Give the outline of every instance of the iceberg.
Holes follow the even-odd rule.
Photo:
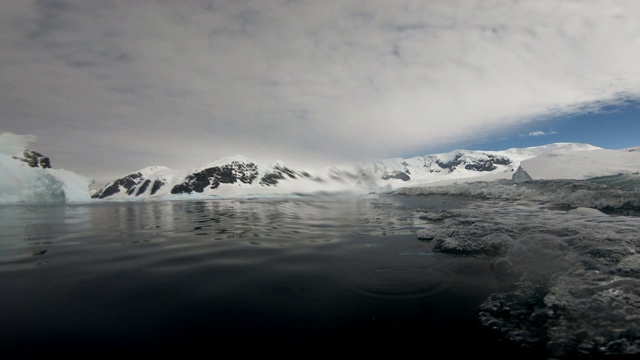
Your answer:
[[[67,170],[51,168],[47,157],[35,151],[28,149],[28,146],[36,140],[35,136],[27,135],[18,135],[11,133],[2,133],[0,137],[0,204],[23,203],[52,203],[85,202],[91,201],[89,193],[89,186],[93,183],[92,179],[86,177]]]

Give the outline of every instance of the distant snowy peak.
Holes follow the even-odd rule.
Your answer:
[[[364,165],[365,169],[375,174],[382,180],[387,180],[398,184],[398,180],[408,184],[423,183],[429,183],[460,179],[489,178],[505,178],[512,175],[505,175],[515,171],[522,161],[546,154],[560,154],[581,151],[587,151],[602,150],[602,148],[587,144],[575,143],[555,143],[547,145],[525,148],[513,148],[501,151],[485,151],[458,149],[451,152],[445,153],[414,157],[406,159],[400,158],[376,160],[373,165]]]
[[[233,163],[246,163],[244,164],[252,163],[257,165],[256,162],[242,155],[235,155],[231,156],[227,156],[219,158],[194,170],[202,170],[218,166],[222,166],[227,165]]]
[[[221,162],[211,163],[216,165],[210,166],[199,171],[188,174],[182,182],[177,184],[172,187],[171,192],[173,194],[203,193],[206,189],[213,190],[217,189],[222,184],[253,184],[257,181],[263,185],[269,185],[276,184],[278,180],[284,178],[284,174],[294,177],[294,172],[286,168],[281,168],[273,169],[273,173],[265,173],[262,177],[257,164],[247,159],[236,159],[226,159],[231,161],[227,163]]]
[[[92,198],[102,199],[113,196],[118,194],[130,196],[134,195],[139,196],[146,193],[153,195],[159,191],[167,182],[166,178],[161,177],[168,168],[152,166],[134,173],[127,175],[108,184],[91,195]]]
[[[411,179],[411,175],[426,172],[431,173],[446,173],[459,172],[464,170],[469,171],[486,172],[495,170],[502,166],[510,165],[513,161],[508,157],[497,154],[493,154],[485,152],[459,150],[450,153],[424,156],[402,159],[376,160],[372,171],[378,173],[382,173],[382,179],[387,180],[392,178],[407,181]]]
[[[305,179],[315,181],[322,181],[305,171],[296,171],[287,167],[281,162],[276,162],[269,166],[261,166],[246,158],[239,156],[234,156],[217,160],[206,165],[186,173],[182,173],[165,167],[150,167],[125,176],[110,183],[93,194],[93,198],[103,199],[108,197],[172,195],[187,194],[210,194],[223,185],[230,185],[252,187],[274,187],[284,180]]]
[[[560,142],[539,146],[530,147],[522,148],[512,148],[502,151],[496,151],[510,155],[522,155],[528,157],[528,158],[540,155],[544,153],[556,152],[579,151],[584,151],[599,150],[603,148],[589,144],[579,143]]]
[[[452,152],[407,158],[382,159],[360,164],[351,169],[334,167],[321,172],[289,168],[280,160],[267,165],[260,164],[240,155],[222,158],[190,171],[182,172],[159,166],[148,167],[111,182],[93,194],[93,198],[101,199],[108,198],[149,197],[198,194],[227,196],[254,194],[310,193],[324,191],[343,191],[348,189],[360,192],[378,192],[404,186],[430,184],[446,181],[467,181],[475,179],[510,179],[523,161],[544,155],[551,156],[568,153],[598,150],[602,149],[588,144],[568,143],[557,143],[548,145],[521,149],[515,148],[502,151],[480,151],[459,149]]]

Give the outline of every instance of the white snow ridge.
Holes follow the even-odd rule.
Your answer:
[[[290,168],[282,160],[263,165],[238,155],[219,159],[193,170],[176,170],[161,166],[146,167],[108,183],[89,195],[90,179],[66,170],[51,168],[47,157],[28,148],[36,140],[33,136],[5,133],[0,136],[0,203],[81,202],[91,201],[126,200],[307,196],[325,194],[349,194],[361,196],[396,191],[404,194],[419,195],[433,192],[513,198],[521,197],[585,207],[636,206],[637,199],[623,199],[627,195],[618,189],[601,192],[593,187],[606,180],[594,180],[580,184],[580,191],[573,191],[570,186],[559,183],[532,184],[529,180],[585,180],[616,175],[615,183],[635,184],[640,166],[640,153],[633,148],[622,150],[610,150],[580,143],[559,143],[527,148],[515,148],[499,151],[457,150],[447,153],[422,156],[405,159],[399,158],[378,160],[356,164],[350,167],[334,167],[320,170]]]

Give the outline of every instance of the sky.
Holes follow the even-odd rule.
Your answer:
[[[53,165],[105,182],[148,166],[162,165],[177,169],[192,169],[222,157],[240,154],[260,162],[280,160],[292,166],[316,166],[380,158],[424,155],[461,148],[495,150],[557,142],[586,142],[609,148],[636,146],[634,135],[639,134],[640,60],[640,1],[570,0],[563,1],[437,0],[156,0],[0,0],[0,131],[36,137],[32,147],[50,157]]]

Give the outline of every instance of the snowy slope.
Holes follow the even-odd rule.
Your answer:
[[[430,195],[435,194],[458,195],[491,199],[528,200],[556,205],[599,209],[616,213],[640,215],[640,152],[620,150],[596,149],[585,151],[568,150],[557,148],[521,161],[518,169],[510,179],[491,179],[492,175],[460,179],[452,181],[429,182],[397,189],[394,193],[408,195]]]
[[[509,149],[501,151],[485,151],[460,149],[445,153],[413,157],[376,160],[346,166],[317,169],[311,165],[307,168],[291,168],[282,161],[263,164],[239,155],[221,158],[194,169],[177,170],[161,166],[146,167],[110,182],[90,194],[88,189],[93,180],[65,170],[51,168],[48,157],[27,148],[36,138],[29,136],[6,133],[0,136],[0,203],[43,202],[77,202],[101,199],[148,199],[213,197],[220,198],[273,196],[304,196],[312,194],[347,193],[359,195],[386,192],[403,188],[441,186],[482,181],[509,180],[517,173],[521,181],[529,176],[534,180],[557,179],[582,179],[626,173],[631,174],[640,172],[640,147],[617,150],[604,149],[587,144],[571,143],[557,143],[534,147]]]
[[[610,175],[614,175],[620,173],[636,173],[640,171],[640,152],[633,151],[633,152],[617,150],[599,149],[594,151],[584,152],[579,151],[561,152],[551,152],[542,154],[536,157],[525,160],[521,164],[524,170],[534,179],[574,179],[578,180]]]
[[[242,156],[234,156],[219,159],[189,171],[180,171],[158,166],[145,168],[109,183],[94,193],[92,197],[97,199],[150,198],[163,198],[226,197],[305,194],[325,192],[365,192],[363,188],[358,186],[356,173],[345,170],[329,169],[322,173],[295,170],[288,167],[281,161],[265,165],[254,162]]]
[[[632,147],[620,149],[620,151],[631,152],[640,152],[640,146],[635,146],[637,147]]]
[[[102,199],[189,197],[230,197],[348,192],[359,194],[388,191],[409,186],[438,185],[448,183],[484,180],[510,179],[522,163],[536,157],[578,153],[588,153],[602,149],[588,144],[566,143],[556,143],[543,146],[524,148],[515,148],[502,151],[474,151],[461,149],[446,153],[414,157],[406,159],[400,158],[380,160],[357,164],[352,168],[330,168],[321,170],[295,169],[288,167],[281,160],[268,164],[260,164],[240,155],[222,158],[188,171],[179,171],[157,166],[145,168],[111,182],[95,193],[92,197]]]
[[[524,148],[513,148],[501,151],[457,150],[447,153],[415,157],[408,159],[401,159],[377,160],[373,166],[365,167],[368,171],[378,175],[377,178],[389,178],[385,181],[394,188],[413,186],[438,186],[460,182],[477,181],[489,181],[501,179],[510,179],[523,161],[542,156],[551,156],[569,153],[574,154],[581,153],[588,157],[591,151],[604,149],[589,144],[571,143],[554,143],[548,145]],[[615,161],[611,166],[616,166]]]
[[[91,201],[88,190],[92,180],[81,175],[62,169],[51,168],[49,160],[46,156],[32,150],[25,149],[36,138],[6,133],[0,135],[0,203],[51,203],[74,202],[84,202]]]

